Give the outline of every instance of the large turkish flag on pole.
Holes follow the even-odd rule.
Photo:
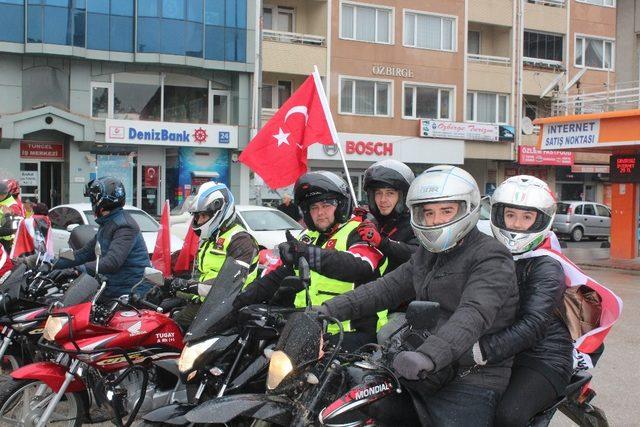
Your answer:
[[[328,103],[318,75],[315,73],[306,79],[303,83],[254,137],[238,159],[259,175],[270,188],[279,188],[287,186],[293,183],[303,174],[307,172],[307,149],[311,144],[318,143],[329,145],[337,143],[337,133],[328,107]]]

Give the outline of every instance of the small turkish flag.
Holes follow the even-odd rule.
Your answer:
[[[166,199],[162,212],[160,220],[160,226],[158,230],[154,251],[152,255],[151,260],[153,267],[161,271],[166,278],[172,275],[171,266],[170,230],[169,218],[170,214],[170,208],[169,201]]]
[[[325,95],[318,75],[311,75],[305,81],[282,106],[249,143],[238,159],[258,174],[271,189],[288,186],[293,183],[303,174],[307,172],[307,148],[314,143],[329,145],[334,144],[335,126],[331,117]]]

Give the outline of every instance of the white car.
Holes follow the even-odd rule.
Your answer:
[[[293,236],[297,237],[303,229],[301,225],[282,212],[276,209],[268,207],[244,205],[236,205],[236,209],[237,215],[241,223],[256,240],[261,248],[271,249],[277,246],[278,244],[286,241],[286,231],[289,229]],[[170,220],[171,234],[184,239],[193,217],[188,212],[183,212],[176,215],[172,215]]]
[[[480,217],[477,224],[477,228],[483,233],[488,235],[494,237],[491,227],[490,216],[491,214],[489,200],[485,198],[481,201],[480,210]]]
[[[61,249],[69,248],[68,241],[70,233],[77,225],[91,225],[98,229],[90,203],[79,203],[75,204],[60,205],[53,208],[48,212],[52,223],[52,233],[54,253],[57,253]],[[152,217],[141,209],[131,206],[125,206],[124,210],[129,213],[138,225],[142,233],[149,254],[153,253],[159,227],[159,223]],[[181,250],[183,242],[182,239],[172,234],[170,244],[172,253]]]

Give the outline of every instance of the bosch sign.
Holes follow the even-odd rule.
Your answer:
[[[393,156],[393,144],[391,143],[366,141],[359,141],[347,140],[345,150],[347,154],[369,155],[384,156]]]

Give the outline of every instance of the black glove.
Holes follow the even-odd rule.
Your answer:
[[[424,379],[425,375],[435,369],[435,366],[433,362],[429,357],[422,353],[417,351],[402,351],[397,354],[393,360],[393,369],[397,375],[408,380],[415,380]]]
[[[49,278],[56,282],[63,282],[68,280],[77,278],[80,274],[80,272],[74,268],[69,268],[65,269],[61,269],[52,271],[48,275]]]
[[[308,251],[309,245],[296,240],[294,241],[290,241],[279,244],[278,247],[280,257],[284,265],[288,265],[297,266],[300,257],[307,255]]]
[[[176,278],[171,281],[170,288],[172,293],[181,292],[189,292],[193,291],[193,287],[196,286],[195,293],[197,293],[197,286],[198,282],[192,279]]]

